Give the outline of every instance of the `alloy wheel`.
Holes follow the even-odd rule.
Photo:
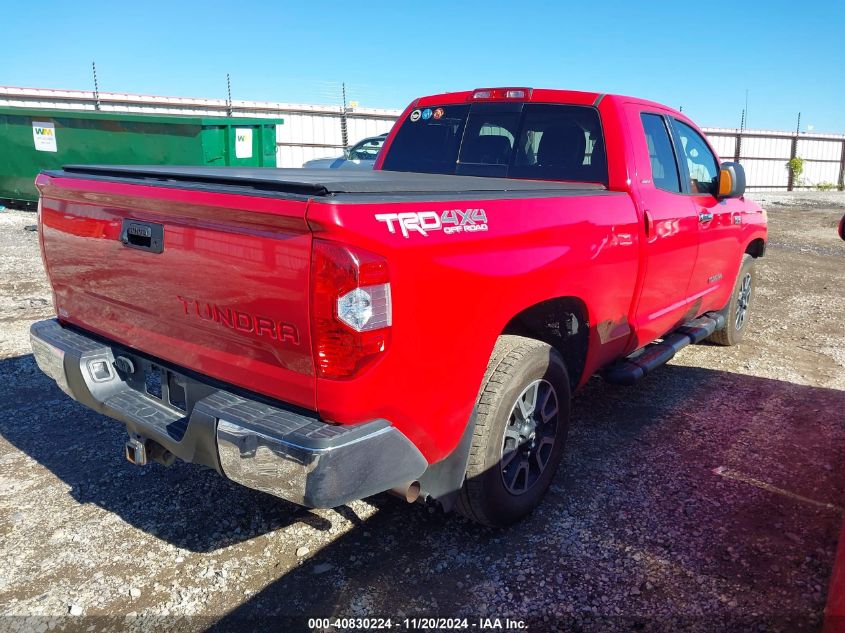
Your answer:
[[[551,383],[543,379],[538,379],[529,384],[518,397],[511,411],[503,438],[500,464],[503,482],[506,488],[511,494],[520,495],[531,489],[545,470],[551,458],[558,429],[559,405],[557,394]]]

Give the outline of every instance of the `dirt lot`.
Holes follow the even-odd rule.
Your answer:
[[[845,509],[845,246],[834,229],[845,208],[845,194],[763,196],[771,224],[771,248],[759,265],[759,282],[749,336],[739,348],[696,345],[634,388],[612,387],[595,378],[577,398],[567,457],[544,505],[531,518],[506,531],[483,530],[462,520],[382,495],[335,510],[308,511],[227,482],[212,472],[190,465],[133,467],[122,457],[123,427],[70,401],[38,370],[28,349],[27,330],[31,321],[51,315],[50,297],[39,259],[36,233],[23,231],[35,214],[8,210],[0,213],[0,615],[0,629],[94,628],[131,629],[235,629],[252,619],[283,632],[305,628],[304,616],[449,616],[521,618],[534,630],[819,631],[837,538]]]

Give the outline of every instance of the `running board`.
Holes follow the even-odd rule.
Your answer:
[[[725,327],[724,315],[717,313],[708,313],[685,324],[663,337],[662,341],[649,344],[629,356],[614,363],[601,372],[606,381],[613,384],[628,385],[633,385],[655,369],[663,365],[673,358],[678,351],[692,343],[698,343],[716,331]]]

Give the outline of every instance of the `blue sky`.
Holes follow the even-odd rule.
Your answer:
[[[348,83],[351,98],[371,107],[402,107],[416,96],[441,91],[500,85],[583,89],[636,95],[679,107],[701,125],[737,127],[748,89],[750,128],[794,129],[798,111],[802,112],[802,131],[810,124],[818,132],[845,132],[845,2],[655,2],[581,0],[577,2],[469,2],[451,1],[242,2],[40,0],[36,2],[10,2],[3,10],[3,40],[0,46],[0,85],[81,89],[92,89],[90,62],[96,58],[101,90],[186,96],[225,97],[225,74],[231,72],[234,98],[294,102],[337,102],[340,82]]]

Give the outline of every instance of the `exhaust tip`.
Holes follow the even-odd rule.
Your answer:
[[[391,493],[405,500],[406,502],[411,503],[415,502],[419,498],[421,491],[421,487],[419,481],[415,481],[398,486],[390,490]]]
[[[419,497],[421,492],[421,487],[419,481],[413,481],[408,487],[405,498],[408,503],[412,503],[416,501]]]

